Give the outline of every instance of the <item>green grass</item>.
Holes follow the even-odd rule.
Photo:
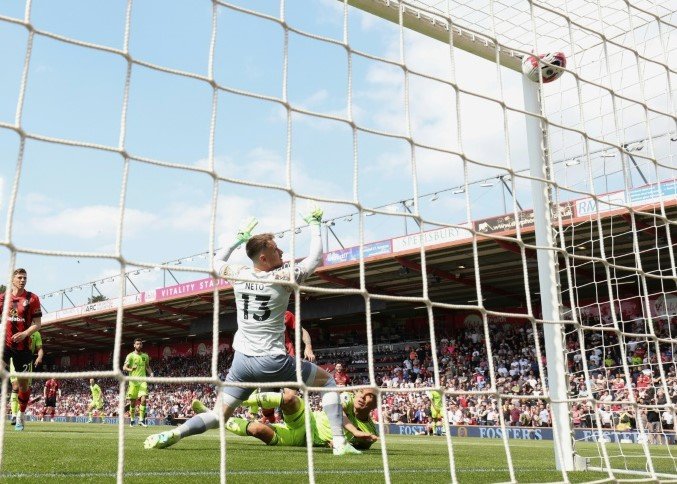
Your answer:
[[[84,482],[114,482],[117,465],[117,426],[93,424],[28,423],[24,432],[16,432],[8,425],[4,439],[4,455],[0,479],[4,482],[40,482],[61,483]],[[125,482],[219,482],[219,437],[216,431],[189,438],[168,449],[144,451],[142,445],[147,435],[167,429],[163,427],[125,428]],[[255,439],[227,435],[227,478],[229,483],[245,483],[272,482],[276,484],[308,482],[307,452],[305,448],[267,447]],[[395,483],[447,482],[451,481],[446,439],[440,436],[386,436],[391,479]],[[510,480],[502,439],[455,438],[453,442],[457,476],[460,482],[504,482]],[[383,461],[379,444],[362,456],[334,457],[329,449],[315,449],[314,458],[317,483],[340,482],[342,472],[352,481],[360,484],[384,482]],[[510,445],[517,481],[522,482],[562,481],[562,474],[554,470],[553,442],[511,440]],[[641,470],[645,465],[640,445],[623,445],[624,458],[613,457],[614,465],[622,468],[627,464]],[[657,458],[657,471],[675,474],[674,463],[666,446],[653,446],[652,451]],[[588,471],[568,474],[571,481],[580,482],[604,478],[605,474]],[[599,456],[595,444],[578,444],[578,451],[589,457]],[[618,444],[609,444],[609,454],[620,454]]]

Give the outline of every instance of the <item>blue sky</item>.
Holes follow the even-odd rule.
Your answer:
[[[464,184],[463,163],[458,156],[417,148],[415,178],[409,145],[402,140],[359,131],[355,143],[348,123],[293,113],[291,129],[291,187],[299,195],[337,200],[323,205],[328,218],[354,213],[354,199],[371,208],[391,203],[393,213],[404,211],[397,201],[445,189]],[[115,252],[124,164],[120,154],[27,140],[13,224],[5,239],[20,248],[111,255]],[[122,103],[127,63],[120,55],[71,45],[38,35],[34,40],[21,125],[25,132],[116,147],[120,136]],[[281,231],[302,223],[293,214],[287,189],[287,111],[278,103],[220,91],[214,140],[215,170],[220,176],[276,185],[279,189],[266,189],[225,182],[219,183],[216,241],[222,232],[229,236],[243,217],[255,216],[261,220],[260,230]],[[213,182],[209,174],[131,161],[127,181],[122,255],[129,261],[158,264],[208,250]],[[132,155],[193,167],[208,168],[212,90],[208,83],[133,65],[124,146]],[[449,84],[409,75],[410,133],[418,142],[449,150],[462,150],[472,159],[519,169],[527,167],[523,115],[508,111],[506,126],[499,104],[462,93],[458,97]],[[206,76],[208,71],[212,2],[139,0],[133,3],[129,54],[145,62]],[[284,31],[279,23],[220,7],[214,62],[215,81],[228,88],[282,100]],[[345,118],[348,112],[348,57],[344,47],[289,33],[287,95],[290,104],[310,111]],[[522,76],[502,68],[500,85],[496,65],[456,50],[452,67],[448,46],[407,30],[404,38],[406,66],[432,76],[457,81],[459,86],[499,100],[501,92],[509,105],[522,109]],[[399,135],[407,135],[403,69],[352,54],[352,114],[357,126]],[[116,49],[124,47],[125,0],[34,0],[31,21],[37,29]],[[29,268],[30,288],[40,294],[120,274],[119,262],[104,258],[38,256],[18,253],[17,264]],[[467,195],[446,193],[432,203],[429,197],[419,199],[420,215],[430,220],[453,224],[498,214],[513,206],[496,181],[490,186],[472,185]],[[0,20],[0,122],[14,124],[27,40],[26,28]],[[348,26],[351,48],[385,59],[399,61],[399,27],[350,8]],[[286,22],[297,29],[339,41],[343,38],[342,5],[334,0],[311,1],[286,1]],[[14,131],[0,129],[2,196],[0,223],[6,225],[9,196],[15,175],[19,138]],[[365,242],[404,234],[402,217],[379,215],[365,218]],[[557,121],[577,122],[570,106],[574,77],[565,75],[558,87],[548,86],[553,105],[562,108]],[[563,159],[581,153],[581,139],[554,131],[553,152]],[[607,100],[602,100],[585,128],[607,134],[615,131],[608,126]],[[352,222],[337,221],[334,230],[346,247],[360,242],[356,217]],[[232,2],[274,17],[279,16],[279,3],[274,1]],[[141,290],[162,285],[161,272],[150,271],[132,277]],[[0,3],[0,15],[23,19],[24,1],[6,0]],[[502,175],[505,171],[468,164],[467,181]],[[622,187],[622,175],[596,180],[597,193]],[[584,169],[567,166],[568,182],[586,190]],[[524,207],[531,206],[528,181],[517,179],[517,197]],[[645,136],[641,122],[631,123],[622,138]],[[70,294],[76,303],[83,303],[91,290],[85,289]],[[0,268],[7,275],[9,250],[1,249]],[[305,235],[297,236],[296,254],[305,254]],[[109,282],[98,287],[112,296],[119,286]],[[665,120],[657,120],[652,134],[667,130]],[[284,250],[291,253],[291,236],[278,241]],[[653,170],[650,180],[667,178],[665,171]],[[178,272],[179,280],[189,280],[202,275]],[[60,302],[45,300],[48,309],[56,309]],[[357,161],[358,183],[355,192],[353,172]],[[595,171],[602,161],[611,165],[619,161],[596,159]],[[204,259],[188,265],[206,268]],[[572,193],[561,198],[581,198]],[[339,248],[332,240],[328,249]]]

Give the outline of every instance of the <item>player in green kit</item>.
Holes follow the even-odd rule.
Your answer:
[[[431,402],[431,420],[427,426],[427,432],[430,436],[434,433],[439,436],[442,430],[443,410],[443,397],[441,392],[433,390],[426,392]]]
[[[238,435],[255,437],[269,445],[306,447],[305,402],[296,394],[296,390],[286,389],[281,392],[265,392],[253,394],[249,399],[241,403],[246,406],[257,406],[263,408],[282,408],[284,423],[266,424],[232,416],[226,423],[226,429]],[[343,420],[345,439],[356,449],[368,449],[378,440],[376,426],[370,416],[371,411],[377,407],[377,400],[374,391],[369,389],[341,393],[341,403],[343,410]],[[312,446],[327,447],[332,441],[332,431],[327,414],[323,411],[311,412]],[[193,409],[197,414],[209,411],[202,403],[196,400],[193,404]],[[353,449],[353,453],[361,453]]]
[[[93,423],[93,413],[96,411],[98,415],[103,409],[104,405],[102,391],[100,387],[96,382],[95,378],[90,378],[90,389],[92,396],[92,400],[89,405],[88,410],[88,419],[87,423]]]
[[[33,371],[33,369],[41,365],[44,354],[42,343],[42,339],[40,333],[36,331],[30,337],[29,349],[33,355],[37,355],[36,359],[28,370],[29,371]],[[12,390],[10,399],[11,415],[11,424],[15,426],[16,420],[16,416],[19,408],[18,393],[19,390],[18,377],[11,377],[10,380],[12,386]],[[13,359],[10,362],[10,371],[15,371]],[[29,378],[28,386],[32,385],[32,380]]]
[[[143,344],[142,339],[138,338],[134,340],[134,351],[128,354],[123,365],[123,370],[128,372],[129,376],[139,377],[154,376],[149,364],[150,359],[147,353],[142,352]],[[129,387],[127,394],[130,416],[130,426],[135,425],[135,409],[138,399],[139,407],[139,418],[138,423],[142,426],[146,427],[145,418],[146,412],[147,382],[131,381]]]

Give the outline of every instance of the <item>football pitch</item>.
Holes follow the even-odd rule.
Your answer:
[[[4,453],[1,480],[5,482],[48,482],[53,483],[90,482],[114,482],[117,468],[117,426],[97,424],[30,423],[21,434],[8,425],[4,438]],[[143,442],[148,435],[170,427],[131,428],[127,427],[125,435],[125,482],[219,482],[219,433],[215,431],[183,440],[171,448],[160,450],[143,450]],[[227,435],[227,482],[249,484],[261,482],[295,483],[308,481],[307,454],[305,448],[269,447],[254,439]],[[426,482],[451,482],[448,453],[445,437],[391,435],[386,437],[391,480],[395,483]],[[504,482],[510,480],[502,439],[453,438],[454,456],[459,482]],[[315,449],[314,456],[316,482],[333,483],[344,477],[361,484],[384,482],[383,462],[380,444],[376,444],[373,449],[360,456],[334,457],[329,449]],[[512,440],[510,445],[517,481],[522,482],[562,481],[562,475],[554,470],[554,452],[552,442]],[[641,447],[630,443],[622,448],[625,459],[614,458],[614,466],[621,469],[626,463],[637,469],[645,467]],[[674,464],[667,447],[655,446],[657,472],[675,473]],[[572,482],[580,482],[606,478],[606,474],[588,471],[568,474]],[[579,452],[589,457],[598,456],[596,444],[578,444]],[[619,445],[609,445],[610,454],[620,454]],[[618,475],[627,479],[634,476]]]

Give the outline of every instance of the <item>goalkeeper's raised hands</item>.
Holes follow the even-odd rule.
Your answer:
[[[243,222],[238,231],[236,238],[240,244],[245,243],[251,238],[253,229],[258,225],[258,221],[255,217],[251,217]]]
[[[323,208],[316,204],[311,205],[307,214],[303,216],[305,222],[311,225],[318,225],[322,222],[323,212]]]

